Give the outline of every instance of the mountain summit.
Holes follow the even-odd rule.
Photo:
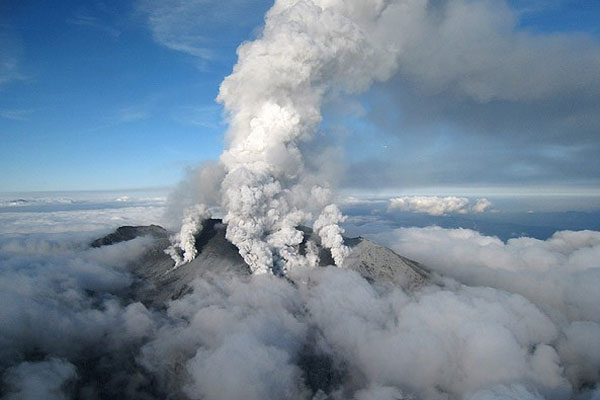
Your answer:
[[[203,229],[195,236],[198,256],[190,262],[174,268],[172,259],[164,251],[170,244],[168,231],[158,225],[142,226],[122,226],[112,233],[91,243],[92,247],[100,247],[134,239],[138,237],[149,237],[153,239],[150,248],[142,258],[130,265],[133,273],[139,278],[139,282],[133,289],[133,296],[146,303],[161,305],[170,300],[178,299],[190,290],[190,284],[196,277],[224,274],[249,275],[251,271],[240,255],[236,247],[225,238],[225,226],[220,219],[209,219],[203,223]],[[429,280],[429,272],[425,267],[388,249],[362,237],[344,239],[346,244],[351,250],[342,267],[356,271],[370,282],[386,285],[393,284],[410,291],[422,286]],[[334,264],[329,250],[318,245],[321,267]],[[299,250],[301,253],[308,239],[319,243],[319,239],[310,228],[300,227],[306,237]]]

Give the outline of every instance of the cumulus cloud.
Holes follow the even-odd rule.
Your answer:
[[[485,198],[477,199],[475,203],[471,208],[472,211],[476,213],[482,213],[488,211],[493,208],[492,202]]]
[[[442,273],[456,278],[465,283],[475,285],[493,286],[521,294],[541,305],[551,305],[553,309],[558,309],[572,320],[580,319],[600,322],[600,315],[593,305],[596,301],[600,301],[594,288],[600,278],[597,257],[600,251],[600,233],[595,231],[562,231],[556,233],[546,241],[526,237],[509,239],[506,243],[495,237],[485,236],[469,229],[444,229],[436,227],[427,228],[401,228],[377,237],[399,252],[420,261]]]
[[[577,386],[598,382],[599,352],[600,348],[598,340],[591,339],[598,333],[600,318],[596,304],[600,299],[597,288],[600,283],[600,266],[597,261],[600,250],[600,233],[595,231],[560,231],[545,241],[525,237],[509,240],[505,243],[495,237],[483,236],[477,232],[465,229],[444,229],[436,227],[423,228],[401,228],[388,235],[377,235],[378,239],[390,244],[394,249],[429,266],[438,272],[471,285],[488,286],[519,294],[533,302],[550,317],[562,333],[556,347],[565,367],[565,374]],[[579,369],[581,365],[589,366],[583,375]]]
[[[471,206],[469,198],[450,196],[446,197],[428,196],[405,196],[390,199],[388,209],[420,213],[425,213],[430,215],[439,216],[453,213],[466,214],[470,212],[477,213],[481,213],[487,211],[492,207],[492,203],[485,198],[479,199]]]

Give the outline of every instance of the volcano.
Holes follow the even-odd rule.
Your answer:
[[[235,275],[251,275],[251,270],[240,255],[236,247],[225,238],[226,225],[219,219],[209,219],[203,223],[203,229],[195,236],[198,256],[190,262],[174,268],[172,259],[164,251],[170,244],[169,239],[170,233],[159,225],[141,226],[122,226],[112,233],[91,243],[93,247],[107,246],[141,237],[152,238],[152,244],[142,258],[128,265],[132,272],[138,279],[136,284],[132,288],[132,297],[148,305],[162,307],[169,301],[178,299],[191,291],[191,282],[197,278],[226,274]],[[345,243],[351,250],[342,267],[355,271],[372,283],[380,285],[396,285],[407,291],[412,291],[426,284],[430,278],[429,270],[419,263],[397,254],[393,251],[362,237],[344,238]],[[320,267],[326,267],[334,263],[329,250],[319,245],[319,239],[309,227],[299,227],[304,233],[304,241],[300,245],[299,252],[303,254],[308,240],[314,241],[319,248]]]

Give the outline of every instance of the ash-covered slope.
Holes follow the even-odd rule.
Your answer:
[[[178,299],[190,290],[190,283],[199,276],[209,276],[213,274],[250,274],[250,270],[235,247],[225,237],[225,226],[219,219],[211,219],[204,222],[204,228],[196,237],[197,257],[189,263],[173,268],[173,259],[163,252],[169,245],[169,232],[158,226],[119,227],[115,232],[93,242],[92,246],[99,247],[133,239],[137,237],[148,236],[154,239],[151,249],[138,261],[129,266],[139,279],[138,284],[134,286],[132,296],[146,303],[159,306],[169,300]],[[411,290],[421,286],[427,282],[429,273],[422,265],[399,255],[389,249],[363,238],[345,238],[346,245],[350,246],[351,252],[345,261],[343,267],[354,270],[371,282],[397,285],[406,290]],[[333,264],[330,252],[319,246],[321,266]],[[319,240],[309,228],[303,228],[305,239]]]

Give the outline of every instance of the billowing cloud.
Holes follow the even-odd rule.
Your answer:
[[[482,213],[490,210],[493,206],[491,201],[485,198],[477,199],[475,203],[471,208],[472,211],[476,213]]]
[[[225,149],[219,160],[225,173],[218,202],[228,226],[227,236],[254,271],[283,273],[291,266],[305,261],[293,250],[302,238],[296,226],[314,223],[331,201],[325,194],[330,187],[307,168],[306,143],[313,139],[323,118],[322,108],[340,95],[364,93],[374,83],[376,88],[365,97],[371,99],[381,92],[394,91],[398,80],[402,85],[397,91],[406,94],[405,85],[425,96],[446,96],[478,105],[536,103],[574,95],[595,99],[600,92],[597,70],[600,47],[593,38],[574,35],[533,34],[519,28],[515,14],[505,2],[455,0],[443,1],[386,2],[372,1],[357,3],[315,0],[307,2],[276,1],[266,14],[264,27],[254,40],[243,43],[238,49],[238,60],[231,74],[222,81],[217,100],[223,104],[228,124]],[[530,157],[509,165],[499,162],[489,168],[474,168],[466,165],[465,160],[477,159],[487,163],[496,157],[480,151],[468,158],[440,145],[432,146],[427,143],[428,134],[423,134],[424,150],[388,160],[377,155],[384,168],[373,168],[373,164],[352,166],[345,185],[396,186],[405,178],[428,185],[427,179],[419,179],[441,168],[444,172],[436,174],[441,183],[456,184],[455,179],[477,179],[480,174],[496,174],[495,181],[501,182],[516,175],[526,175],[534,181],[548,170],[538,165],[547,159],[562,159],[563,147],[540,149],[539,158]],[[468,209],[463,198],[436,200],[424,199],[399,199],[391,206],[441,215],[450,212],[484,212],[490,205],[482,201]],[[430,156],[440,149],[460,161],[446,163],[451,168],[439,167],[443,161]],[[188,8],[196,9],[197,3],[185,1],[174,9],[188,17],[195,15]],[[395,168],[394,162],[409,162],[418,157],[418,164],[408,168]],[[165,22],[169,10],[149,18]],[[412,123],[397,122],[395,130],[401,132]],[[456,165],[470,169],[466,175],[452,170]],[[586,54],[578,63],[572,62],[576,54]],[[442,127],[441,132],[454,132],[460,129]],[[471,145],[461,151],[471,151],[478,146]],[[513,157],[515,152],[497,152]],[[186,34],[179,32],[175,36],[185,38]],[[381,107],[371,107],[373,114]]]
[[[437,227],[427,228],[401,228],[376,237],[402,254],[424,263],[439,272],[471,285],[492,286],[523,295],[541,307],[552,307],[553,312],[558,311],[572,321],[579,320],[588,320],[600,324],[600,315],[595,305],[600,299],[600,294],[595,288],[600,282],[600,267],[597,260],[600,253],[600,233],[596,231],[559,231],[546,241],[526,237],[510,239],[506,243],[495,237],[485,236],[475,231],[464,229],[444,229]]]
[[[379,35],[378,24],[385,9],[379,1],[370,1],[359,7],[349,6],[343,2],[293,2],[277,1],[266,15],[264,28],[256,40],[244,43],[238,49],[238,61],[231,75],[222,82],[217,100],[223,104],[229,121],[226,149],[219,159],[226,173],[221,188],[220,204],[224,212],[223,220],[227,225],[227,239],[237,246],[246,262],[255,273],[285,273],[288,268],[309,261],[295,249],[303,241],[298,225],[314,223],[323,244],[332,247],[336,263],[340,264],[347,251],[341,238],[342,229],[338,225],[341,215],[331,200],[329,185],[308,170],[301,143],[311,141],[322,118],[321,107],[327,98],[341,92],[363,92],[372,82],[389,78],[395,68],[393,46]]]
[[[205,162],[197,167],[187,169],[184,177],[171,192],[168,197],[165,213],[165,219],[166,227],[170,229],[176,230],[181,227],[184,216],[186,210],[198,204],[206,204],[213,215],[220,215],[220,195],[221,183],[225,176],[224,166],[216,162]]]
[[[377,237],[433,269],[432,281],[411,292],[389,284],[370,282],[351,270],[329,267],[317,268],[298,249],[305,238],[299,226],[309,222],[339,264],[348,251],[341,238],[343,216],[333,203],[330,188],[308,169],[301,144],[312,138],[322,118],[321,105],[340,93],[360,93],[373,83],[396,76],[423,93],[440,93],[476,104],[542,102],[576,92],[597,99],[598,44],[586,38],[518,33],[510,11],[504,2],[455,0],[432,2],[319,0],[298,2],[281,0],[267,14],[265,28],[257,40],[241,45],[235,70],[222,84],[219,97],[230,119],[226,150],[219,162],[190,172],[191,185],[178,188],[171,211],[185,218],[176,239],[185,259],[196,252],[194,237],[211,208],[222,206],[229,240],[236,245],[252,271],[276,273],[244,276],[217,273],[194,279],[191,290],[164,295],[172,299],[157,310],[138,301],[133,294],[139,278],[126,267],[153,252],[151,238],[140,238],[99,248],[89,248],[91,234],[7,234],[0,236],[0,370],[3,395],[19,398],[48,390],[56,398],[308,399],[389,399],[393,398],[446,399],[597,399],[600,365],[599,260],[599,232],[559,232],[546,242],[525,237],[505,242],[469,230],[401,229]],[[205,37],[194,30],[200,23],[199,4],[216,7],[214,3],[180,1],[167,6],[157,2],[142,2],[155,39],[165,46],[204,59],[213,57]],[[397,207],[439,215],[451,212],[483,212],[491,206],[484,198],[470,206],[467,198],[394,198]],[[577,64],[570,61],[581,53],[585,55]],[[517,167],[531,172],[527,163]],[[285,280],[274,275],[285,271]]]
[[[463,197],[449,196],[445,197],[431,196],[405,196],[393,198],[389,200],[389,210],[397,210],[410,212],[423,213],[438,216],[454,213],[465,214],[470,212],[479,213],[487,211],[492,207],[492,203],[488,200],[484,198],[479,199],[471,207],[469,198]]]
[[[597,340],[589,340],[600,330],[600,315],[596,306],[600,298],[597,288],[600,283],[600,266],[597,261],[600,250],[600,231],[560,231],[546,241],[529,238],[510,239],[505,243],[494,237],[484,236],[474,231],[463,229],[430,228],[403,228],[386,235],[379,235],[380,239],[390,244],[399,252],[427,264],[437,271],[471,285],[491,286],[524,296],[536,304],[552,318],[564,333],[557,345],[557,349],[566,366],[565,373],[574,382],[597,382],[600,378],[598,374],[600,363],[600,347]],[[580,362],[591,367],[590,373],[578,375]]]
[[[190,207],[185,210],[182,224],[179,233],[175,234],[171,240],[173,244],[164,251],[171,256],[175,262],[175,267],[193,260],[197,255],[195,235],[202,231],[202,222],[211,217],[211,214],[205,204],[197,204],[194,206]]]
[[[164,378],[161,383],[166,390],[177,390],[183,383],[183,392],[191,398],[217,399],[222,397],[256,399],[267,397],[288,398],[311,398],[315,393],[333,398],[388,399],[414,396],[425,399],[433,399],[443,395],[452,398],[523,398],[570,398],[574,385],[570,382],[589,382],[581,370],[567,378],[562,368],[564,360],[556,349],[563,340],[559,325],[522,296],[491,288],[469,288],[446,279],[446,288],[429,287],[415,294],[408,294],[396,289],[376,289],[354,272],[331,268],[312,270],[294,269],[290,274],[295,283],[291,285],[280,279],[265,275],[240,280],[234,277],[196,282],[194,293],[171,304],[169,310],[175,324],[163,328],[155,338],[142,348],[142,362],[145,367]],[[167,376],[183,358],[190,381],[186,384]],[[582,354],[573,352],[570,367],[587,362]],[[585,335],[594,335],[595,326],[581,328]]]
[[[218,273],[193,280],[191,291],[166,304],[164,309],[153,309],[130,297],[132,285],[140,284],[126,265],[150,253],[151,238],[140,238],[99,248],[89,248],[90,235],[56,234],[0,235],[0,317],[4,323],[0,336],[0,372],[5,397],[16,398],[45,391],[58,398],[120,398],[245,399],[284,398],[381,399],[404,398],[440,399],[540,398],[592,400],[598,393],[600,362],[597,266],[598,232],[560,232],[547,242],[524,238],[506,243],[471,231],[431,228],[399,230],[379,235],[405,254],[429,264],[433,270],[446,275],[411,293],[387,284],[372,284],[353,271],[339,268],[292,268],[284,280],[272,275],[238,276]]]
[[[0,373],[5,384],[0,391],[10,399],[35,398],[65,399],[70,398],[93,398],[100,393],[131,392],[126,397],[137,390],[136,375],[126,365],[133,365],[132,355],[127,355],[127,349],[138,344],[153,331],[155,325],[153,313],[140,303],[135,301],[123,304],[121,300],[136,279],[123,267],[130,262],[138,259],[146,252],[151,241],[144,237],[112,246],[97,249],[90,247],[90,235],[78,234],[50,234],[0,235],[0,318],[2,325],[0,336]],[[101,376],[103,369],[110,377],[98,388],[96,378],[90,379],[90,375]],[[129,382],[132,386],[128,390],[122,382]]]
[[[401,75],[429,93],[446,91],[471,98],[479,102],[489,102],[495,100],[518,101],[534,101],[572,92],[597,96],[600,91],[598,80],[600,68],[600,46],[594,38],[578,34],[554,34],[534,33],[518,28],[518,17],[506,2],[451,0],[438,2],[422,0],[408,3],[391,2],[383,17],[395,21],[398,46],[402,49],[398,54]],[[392,26],[381,23],[388,28]]]

